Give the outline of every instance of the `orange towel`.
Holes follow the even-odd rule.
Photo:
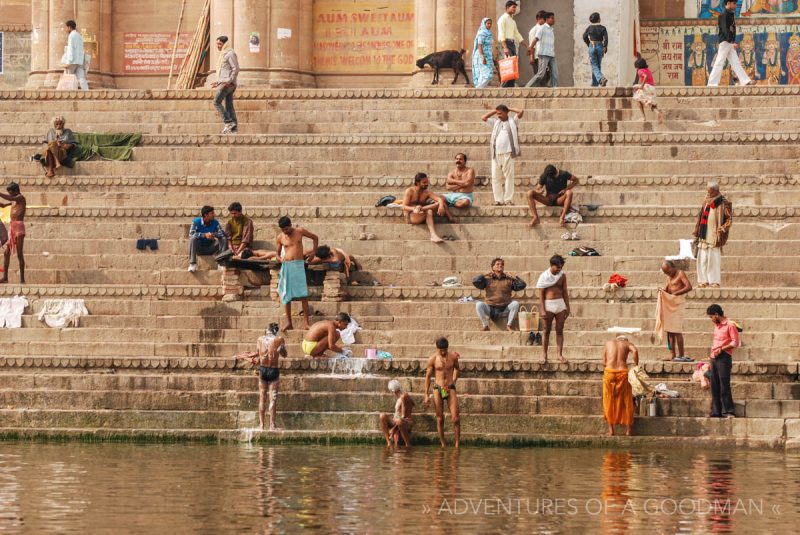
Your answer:
[[[628,370],[617,370],[605,369],[603,377],[603,407],[605,420],[610,424],[619,424],[628,426],[633,424],[634,407],[632,390],[628,380]]]
[[[660,344],[663,341],[664,333],[683,333],[683,323],[685,295],[675,296],[659,290],[657,299],[656,316],[655,333]]]

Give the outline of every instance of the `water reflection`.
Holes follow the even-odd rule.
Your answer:
[[[769,452],[672,450],[522,449],[461,449],[416,448],[408,450],[367,447],[156,445],[15,444],[0,443],[0,533],[195,532],[291,533],[312,530],[322,533],[375,533],[424,532],[428,534],[473,533],[627,533],[645,531],[660,533],[778,533],[790,531],[799,519],[800,455]]]

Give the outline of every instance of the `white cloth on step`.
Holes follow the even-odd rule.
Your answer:
[[[690,239],[679,239],[679,252],[677,255],[667,256],[666,255],[665,260],[673,260],[692,259],[696,259],[692,252],[692,245],[694,240]]]
[[[15,296],[10,298],[0,298],[0,327],[11,328],[20,328],[22,317],[24,310],[28,305],[28,302],[26,298],[21,296]]]
[[[351,320],[348,326],[343,330],[339,330],[343,344],[348,345],[355,344],[355,334],[358,330],[362,330],[355,318],[351,316]]]
[[[63,328],[67,326],[78,327],[80,317],[85,316],[89,314],[83,299],[54,299],[52,300],[44,300],[40,311],[38,315],[38,319],[45,322],[49,327],[56,328]]]

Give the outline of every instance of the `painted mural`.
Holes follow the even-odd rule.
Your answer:
[[[768,16],[772,17],[781,16],[800,16],[800,6],[798,0],[737,0],[736,15],[741,17],[762,16]],[[724,0],[697,0],[698,4],[698,14],[699,18],[712,18],[718,16],[724,9]]]

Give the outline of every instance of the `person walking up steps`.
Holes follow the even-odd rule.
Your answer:
[[[725,0],[725,11],[718,18],[718,49],[715,61],[708,82],[708,86],[713,87],[719,86],[726,60],[729,63],[740,85],[744,86],[752,83],[752,81],[743,68],[736,50],[738,46],[735,41],[736,39],[736,30],[735,13],[737,0]]]
[[[217,72],[217,79],[210,87],[218,89],[214,99],[214,105],[218,111],[225,125],[222,134],[238,133],[238,122],[234,107],[234,94],[236,90],[239,70],[238,56],[232,47],[227,36],[219,36],[216,41],[216,47],[221,52]],[[225,106],[221,105],[224,99]]]
[[[510,0],[505,3],[505,12],[498,20],[498,40],[502,47],[506,58],[511,57],[518,56],[520,45],[527,45],[519,31],[516,23],[513,18],[517,11],[518,5],[516,1]],[[501,84],[504,87],[515,87],[516,83],[514,79]]]
[[[592,87],[601,86],[605,87],[608,81],[601,71],[602,60],[608,49],[608,34],[606,28],[600,24],[600,17],[599,13],[592,13],[590,16],[590,26],[587,27],[583,35],[583,40],[588,48],[589,59],[592,71]]]

